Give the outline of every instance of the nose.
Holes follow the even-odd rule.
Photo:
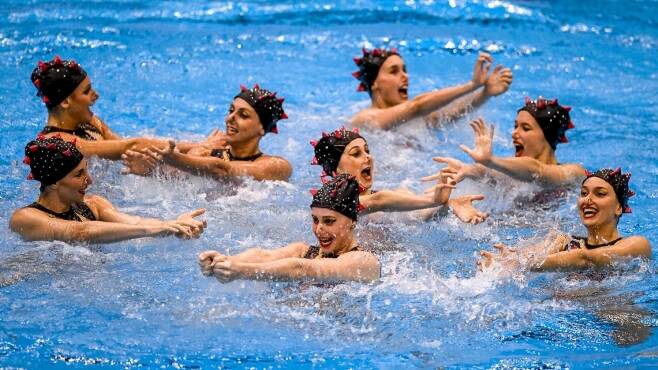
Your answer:
[[[225,119],[225,123],[229,123],[233,121],[233,118],[235,114],[235,112],[230,112],[226,115]]]
[[[85,181],[88,186],[92,184],[93,182],[92,178],[88,172],[86,175],[86,181]]]
[[[99,99],[100,96],[96,90],[94,90],[96,89],[92,90],[92,99],[94,102],[98,99]]]
[[[514,128],[514,130],[512,132],[512,139],[516,139],[520,138],[520,136],[518,128]]]

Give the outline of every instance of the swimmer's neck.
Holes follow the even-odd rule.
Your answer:
[[[370,109],[385,109],[398,105],[398,104],[387,103],[379,94],[375,93],[374,92],[371,98],[371,104]]]
[[[57,114],[49,113],[48,116],[46,125],[55,127],[67,130],[75,130],[81,122],[72,119],[65,114]]]
[[[261,152],[259,146],[259,142],[260,138],[256,138],[253,140],[251,140],[236,146],[237,145],[230,145],[229,151],[232,157],[237,158],[245,158],[256,155]]]
[[[537,156],[534,159],[544,164],[551,165],[557,165],[558,163],[557,159],[555,155],[555,152],[549,147],[548,149],[543,151]]]
[[[59,196],[56,191],[46,191],[40,193],[37,203],[54,212],[58,213],[62,213],[66,212],[71,209],[71,204],[63,201]]]
[[[352,230],[349,238],[344,245],[344,246],[340,247],[335,250],[335,255],[339,256],[350,251],[355,247],[357,246],[357,242],[354,236],[354,232]]]
[[[613,222],[609,224],[592,226],[593,227],[588,227],[588,234],[587,243],[591,245],[595,245],[610,242],[619,238],[620,235],[616,226]]]

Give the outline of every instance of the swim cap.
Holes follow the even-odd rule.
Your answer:
[[[276,125],[277,121],[288,118],[282,107],[282,103],[284,102],[284,98],[276,98],[276,92],[271,92],[265,89],[261,89],[258,84],[255,84],[253,88],[249,89],[242,85],[240,86],[241,92],[233,98],[241,98],[251,105],[257,113],[261,123],[266,133],[270,132],[274,133],[278,133]]]
[[[50,62],[39,61],[37,67],[35,67],[31,75],[31,80],[37,89],[37,94],[49,109],[55,107],[72,94],[79,84],[86,78],[87,74],[78,63],[73,60],[62,60],[58,55]]]
[[[525,111],[532,115],[541,127],[545,138],[554,151],[559,143],[567,143],[568,141],[565,134],[567,130],[575,127],[571,121],[569,113],[571,107],[558,105],[558,99],[548,100],[540,97],[535,101],[526,96],[524,106],[517,111]]]
[[[323,168],[323,176],[332,175],[336,170],[342,155],[347,145],[354,140],[359,138],[363,139],[356,127],[351,131],[342,127],[330,133],[323,132],[319,141],[314,140],[310,142],[314,149],[315,155],[310,163],[313,165],[321,165]]]
[[[371,95],[371,88],[378,75],[379,70],[386,59],[392,55],[399,55],[397,49],[393,48],[389,50],[376,48],[370,51],[364,48],[362,50],[363,56],[360,58],[356,57],[353,59],[359,70],[351,74],[360,81],[357,90],[358,92],[366,91]]]
[[[602,169],[598,170],[593,173],[586,171],[586,177],[583,183],[588,179],[592,177],[597,177],[602,179],[610,184],[614,190],[618,200],[623,209],[623,213],[631,213],[632,209],[628,205],[628,201],[631,196],[635,195],[635,193],[629,189],[629,182],[631,175],[630,173],[622,174],[620,167],[614,170],[610,169]]]
[[[358,212],[363,209],[359,202],[360,187],[355,177],[345,174],[340,174],[330,181],[326,182],[320,190],[314,189],[310,191],[313,196],[313,200],[310,206],[312,208],[323,208],[332,210],[342,214],[356,222]]]
[[[57,136],[46,138],[42,135],[39,135],[36,140],[30,141],[25,148],[25,156],[23,163],[29,165],[31,169],[28,179],[32,179],[40,181],[43,186],[50,185],[55,183],[63,178],[75,168],[81,162],[84,157],[82,153],[77,149],[74,142],[68,142],[63,140]]]

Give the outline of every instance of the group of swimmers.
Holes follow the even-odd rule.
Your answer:
[[[581,184],[577,204],[580,217],[588,232],[587,237],[561,235],[536,246],[516,249],[496,244],[497,253],[482,251],[478,266],[483,270],[494,265],[507,269],[522,267],[534,270],[567,270],[606,266],[619,257],[651,258],[651,244],[641,236],[622,237],[617,228],[620,217],[629,211],[629,175],[609,168],[588,172],[579,164],[559,163],[555,154],[558,144],[567,142],[565,132],[572,127],[570,108],[559,104],[558,100],[527,99],[517,112],[512,139],[516,152],[512,158],[492,155],[494,128],[480,118],[470,123],[475,136],[474,147],[460,146],[475,161],[471,165],[450,157],[434,157],[435,161],[446,165],[435,175],[425,177],[424,181],[436,181],[434,187],[419,195],[405,189],[373,189],[375,166],[367,141],[358,130],[366,127],[370,133],[390,129],[415,119],[424,119],[429,125],[436,126],[452,121],[508,90],[513,78],[511,70],[502,66],[491,69],[493,59],[488,53],[479,53],[470,81],[460,85],[427,92],[409,99],[407,69],[401,56],[396,49],[363,50],[363,56],[354,59],[359,70],[352,75],[359,80],[358,90],[370,94],[371,105],[351,118],[351,130],[343,127],[330,131],[311,141],[315,155],[311,163],[322,167],[321,188],[312,190],[311,218],[317,246],[298,241],[278,249],[252,248],[231,257],[216,251],[205,251],[198,256],[202,273],[224,282],[239,279],[257,279],[331,281],[349,280],[371,282],[380,278],[381,268],[376,252],[360,246],[355,233],[357,219],[373,212],[414,212],[421,220],[450,211],[464,223],[478,224],[490,215],[475,208],[473,202],[484,198],[480,195],[451,196],[452,191],[465,178],[493,181],[498,186],[504,186],[504,178],[536,183],[546,190]],[[287,118],[282,97],[257,85],[250,88],[242,86],[232,101],[225,119],[225,131],[215,130],[203,141],[192,142],[140,137],[123,139],[90,110],[99,97],[84,69],[77,62],[56,57],[48,62],[39,62],[30,77],[48,111],[48,119],[42,131],[26,145],[24,162],[31,170],[27,178],[40,181],[40,194],[35,202],[14,212],[9,227],[27,240],[61,240],[69,242],[109,243],[136,238],[174,235],[181,238],[198,238],[208,224],[199,219],[205,209],[192,210],[172,220],[149,219],[122,213],[102,196],[85,194],[92,181],[85,158],[94,156],[124,162],[124,172],[144,176],[163,172],[173,176],[192,174],[220,179],[250,177],[259,180],[289,180],[293,168],[286,158],[265,154],[260,150],[260,140],[266,133],[277,133],[277,121]]]

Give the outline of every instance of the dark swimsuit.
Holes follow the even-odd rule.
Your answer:
[[[45,126],[41,132],[44,135],[52,133],[56,133],[60,132],[69,134],[74,135],[82,139],[92,141],[96,141],[97,137],[92,134],[94,134],[102,136],[102,133],[96,127],[88,123],[84,123],[79,125],[73,130],[64,129],[53,126]]]
[[[589,250],[598,248],[602,247],[611,246],[615,244],[624,237],[620,237],[610,242],[602,244],[593,245],[587,244],[587,237],[572,236],[572,239],[565,245],[564,250],[567,251],[576,249],[580,249],[584,247]]]
[[[258,153],[254,155],[246,157],[235,157],[231,155],[230,151],[221,149],[213,149],[210,154],[210,156],[211,156],[222,159],[224,158],[224,153],[226,153],[229,161],[254,161],[259,158],[264,154],[262,153]]]
[[[303,257],[305,259],[313,259],[317,257],[319,255],[320,251],[320,247],[312,245],[313,246],[310,246],[308,250]],[[325,258],[337,258],[340,256],[333,254],[335,253],[329,253],[331,254],[326,254],[321,257]],[[356,246],[347,252],[358,251],[363,251],[363,249],[358,245]]]
[[[36,202],[35,202],[25,207],[26,208],[33,208],[44,212],[48,214],[52,217],[64,220],[81,222],[84,221],[95,221],[97,220],[94,214],[88,206],[84,202],[74,203],[68,211],[62,213],[58,213],[51,210],[47,208]]]

